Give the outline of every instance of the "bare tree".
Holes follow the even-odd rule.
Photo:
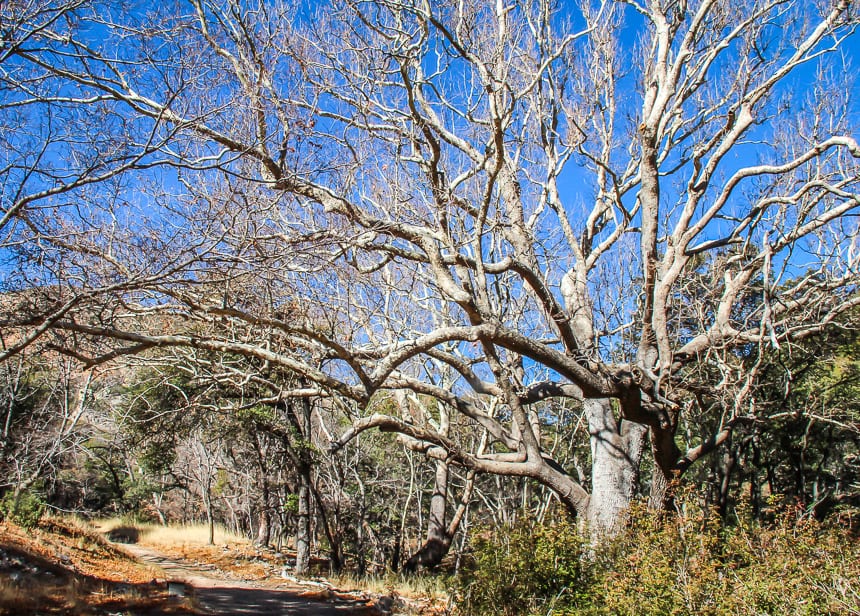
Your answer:
[[[131,134],[123,119],[111,111],[108,96],[83,94],[79,88],[67,89],[63,77],[43,68],[30,69],[18,61],[21,54],[33,49],[62,56],[62,51],[55,48],[58,33],[73,27],[82,11],[94,11],[90,0],[11,0],[0,6],[0,197],[0,248],[5,270],[0,288],[6,295],[0,327],[17,332],[0,351],[0,362],[14,356],[31,344],[38,343],[57,320],[68,317],[73,309],[87,309],[106,291],[116,291],[138,281],[159,279],[167,272],[155,268],[145,271],[125,261],[122,274],[112,280],[100,279],[83,262],[89,253],[104,264],[120,265],[111,245],[95,239],[100,224],[111,224],[83,206],[75,223],[53,214],[64,207],[80,207],[87,198],[109,199],[122,208],[123,173],[155,168],[168,162],[162,155],[174,129]]]
[[[179,347],[249,356],[302,375],[309,386],[280,394],[326,395],[352,401],[355,421],[336,446],[370,428],[398,431],[439,459],[476,471],[531,478],[550,488],[598,532],[614,528],[637,489],[640,462],[651,444],[651,503],[666,506],[674,479],[727,438],[736,422],[756,411],[748,400],[761,354],[836,324],[856,297],[858,145],[852,134],[846,50],[858,22],[852,2],[632,0],[557,7],[550,0],[479,2],[357,0],[320,7],[312,16],[290,4],[193,1],[109,14],[75,10],[75,18],[48,24],[10,52],[3,64],[5,89],[42,111],[27,124],[40,126],[54,109],[73,109],[81,121],[66,129],[70,160],[107,134],[138,163],[121,173],[115,200],[104,200],[106,183],[51,211],[74,235],[51,252],[99,274],[106,311],[71,309],[49,323],[89,364],[145,349]],[[544,447],[536,403],[551,398],[580,400],[591,441],[591,475],[583,481],[555,462]],[[431,424],[393,413],[372,412],[379,392],[405,389],[447,405],[488,435],[488,446],[480,453]],[[704,387],[724,391],[717,430],[679,447],[677,427]],[[53,270],[43,275],[81,291],[96,283]],[[453,387],[441,387],[433,377],[439,363],[460,375]],[[133,186],[139,204],[124,200]]]
[[[92,369],[82,374],[68,358],[58,356],[35,358],[22,354],[12,360],[0,363],[0,403],[2,407],[0,419],[0,456],[4,478],[0,485],[0,490],[10,493],[15,507],[20,495],[36,486],[47,491],[90,434],[84,419],[91,405],[93,374]]]

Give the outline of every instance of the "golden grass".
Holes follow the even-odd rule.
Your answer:
[[[216,525],[213,545],[208,545],[209,531],[207,524],[188,524],[165,527],[157,524],[131,521],[121,518],[93,520],[92,525],[107,537],[112,537],[126,535],[133,535],[133,539],[128,541],[147,547],[172,558],[193,563],[206,563],[238,579],[261,581],[271,577],[280,570],[281,565],[272,554],[256,548],[247,538],[230,532]]]
[[[348,589],[360,589],[375,595],[395,594],[402,597],[417,599],[426,599],[432,602],[448,600],[449,592],[442,577],[430,575],[405,575],[392,573],[387,575],[375,576],[354,576],[347,574],[341,574],[330,579],[331,583],[339,588]]]
[[[136,542],[142,545],[150,545],[156,547],[164,547],[190,545],[207,545],[209,538],[209,527],[205,524],[187,524],[171,526],[163,526],[158,524],[141,522],[130,522],[122,518],[105,518],[90,522],[99,532],[107,534],[113,531],[122,532],[122,528],[137,531]],[[248,540],[244,537],[231,532],[223,527],[216,525],[214,535],[214,544],[222,546],[226,545],[249,544]]]
[[[112,613],[195,615],[196,611],[191,603],[168,596],[166,587],[154,581],[158,571],[142,565],[112,545],[85,522],[76,519],[50,516],[43,519],[35,529],[25,530],[8,522],[0,523],[0,549],[12,558],[12,562],[26,564],[8,564],[0,574],[0,616],[21,616],[33,614],[77,614],[82,615]]]
[[[193,563],[208,563],[223,573],[236,579],[251,580],[265,584],[280,585],[283,581],[280,574],[284,564],[271,551],[257,549],[247,538],[231,533],[222,527],[216,527],[214,545],[208,545],[209,530],[206,524],[191,524],[166,527],[150,523],[134,522],[121,518],[98,519],[89,523],[109,538],[115,532],[133,534],[133,541],[173,558]],[[450,596],[443,580],[440,576],[420,575],[408,576],[392,574],[384,576],[370,576],[360,577],[341,575],[328,580],[331,587],[309,587],[298,592],[298,596],[311,601],[322,601],[334,597],[350,599],[350,593],[362,593],[366,596],[397,596],[411,605],[411,613],[431,614],[445,614]]]

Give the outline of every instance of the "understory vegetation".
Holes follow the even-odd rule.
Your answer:
[[[658,515],[636,507],[627,528],[610,542],[592,550],[579,530],[564,519],[540,523],[525,517],[507,528],[475,532],[466,566],[453,581],[459,612],[465,616],[690,615],[726,616],[860,614],[860,541],[844,527],[819,523],[794,507],[775,510],[767,521],[752,520],[748,509],[740,508],[735,519],[727,525],[718,516],[689,502],[673,514]]]

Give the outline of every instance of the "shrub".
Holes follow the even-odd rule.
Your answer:
[[[682,512],[662,522],[652,514],[634,511],[632,525],[614,542],[613,555],[604,564],[604,574],[593,595],[608,614],[704,614],[717,616],[774,614],[805,615],[860,613],[860,549],[847,533],[837,528],[824,528],[813,520],[799,517],[796,512],[786,510],[770,524],[763,525],[741,517],[733,526],[723,527],[717,517],[689,503]]]
[[[34,528],[42,517],[45,511],[46,505],[41,496],[34,492],[27,490],[23,490],[16,495],[14,492],[7,492],[0,501],[0,512],[4,518],[12,521],[23,528],[29,529]]]
[[[788,511],[774,523],[765,528],[748,522],[727,530],[725,541],[726,566],[725,577],[729,591],[723,602],[726,614],[784,614],[789,615],[860,614],[860,549],[856,540],[839,528],[825,528],[811,518],[798,519]]]
[[[455,585],[459,613],[470,616],[509,615],[684,615],[733,616],[775,614],[793,616],[860,613],[860,543],[842,528],[827,528],[788,509],[766,526],[742,517],[729,527],[718,517],[688,501],[678,513],[657,515],[640,508],[632,510],[628,527],[611,541],[589,548],[583,538],[570,523],[557,522],[546,526],[525,521],[507,529],[481,532],[472,540],[469,564]]]
[[[476,616],[520,616],[533,613],[547,614],[555,609],[578,604],[582,590],[588,587],[588,569],[585,557],[586,543],[573,525],[565,520],[549,524],[539,524],[529,519],[525,519],[508,528],[492,530],[484,528],[474,532],[470,555],[454,584],[461,612]]]
[[[599,579],[591,594],[599,613],[684,615],[689,614],[716,614],[723,586],[721,571],[722,547],[719,518],[687,504],[679,514],[658,516],[639,508],[633,509],[628,527],[598,553]]]

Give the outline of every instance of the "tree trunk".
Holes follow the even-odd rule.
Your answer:
[[[454,538],[458,531],[467,511],[471,501],[476,472],[472,471],[468,473],[460,501],[446,527],[444,520],[446,516],[447,503],[448,465],[446,461],[437,461],[436,478],[428,528],[427,538],[424,544],[403,566],[403,572],[408,573],[415,573],[419,568],[432,569],[439,566],[450,550]]]
[[[674,441],[675,435],[675,428],[659,429],[652,426],[651,433],[651,441],[654,464],[649,501],[649,508],[656,511],[663,511],[671,509],[674,503],[674,488],[677,484],[677,480],[679,476],[678,463],[681,453]]]
[[[612,534],[618,530],[626,518],[626,513],[637,490],[641,458],[648,427],[630,422],[622,422],[620,430],[609,399],[591,399],[583,402],[589,425],[592,455],[592,489],[585,522],[593,536]]]
[[[298,574],[304,574],[308,572],[310,563],[310,537],[311,533],[310,506],[310,491],[305,476],[300,473],[299,476],[298,499],[298,508],[296,538],[296,563],[295,572]]]
[[[267,457],[262,448],[260,441],[260,436],[256,435],[253,441],[255,451],[257,459],[257,467],[260,474],[261,494],[261,509],[259,517],[259,525],[255,543],[259,546],[264,547],[268,547],[271,542],[271,493],[269,479],[269,467]]]
[[[164,493],[162,492],[152,492],[153,504],[155,510],[158,518],[161,525],[166,527],[168,524],[164,514],[162,510],[162,505]]]
[[[592,484],[584,521],[594,539],[600,536],[616,532],[626,519],[626,513],[637,490],[641,459],[648,428],[640,424],[616,419],[612,403],[609,399],[584,399],[583,406],[589,429],[592,459]],[[578,344],[581,348],[597,354],[594,328],[594,317],[588,289],[587,272],[580,261],[562,280],[561,291],[565,301],[565,306],[572,319],[572,328]]]
[[[452,538],[447,534],[446,521],[448,483],[448,463],[437,459],[433,494],[431,498],[427,533],[425,543],[406,562],[402,567],[405,572],[412,573],[421,568],[432,569],[439,565],[449,550]]]
[[[208,528],[208,545],[214,545],[214,517],[210,490],[207,485],[204,495],[204,501],[206,512]]]
[[[307,479],[309,490],[316,508],[317,515],[317,519],[321,522],[323,530],[330,547],[329,551],[330,571],[337,573],[341,571],[343,566],[343,550],[341,537],[332,529],[330,521],[330,514],[317,488],[313,483],[309,472]]]
[[[266,547],[270,546],[271,532],[270,513],[267,502],[268,498],[264,498],[264,509],[260,512],[259,519],[259,524],[256,541],[257,546]]]
[[[721,518],[726,519],[729,509],[729,494],[732,475],[734,471],[738,457],[733,445],[727,449],[721,465],[719,478],[720,482],[718,496],[718,508]]]
[[[296,538],[296,574],[304,574],[308,572],[310,563],[311,547],[311,493],[310,489],[311,475],[310,443],[311,433],[311,409],[310,402],[306,399],[302,399],[298,405],[298,411],[293,407],[300,435],[298,456],[300,463],[298,470],[298,514]]]

